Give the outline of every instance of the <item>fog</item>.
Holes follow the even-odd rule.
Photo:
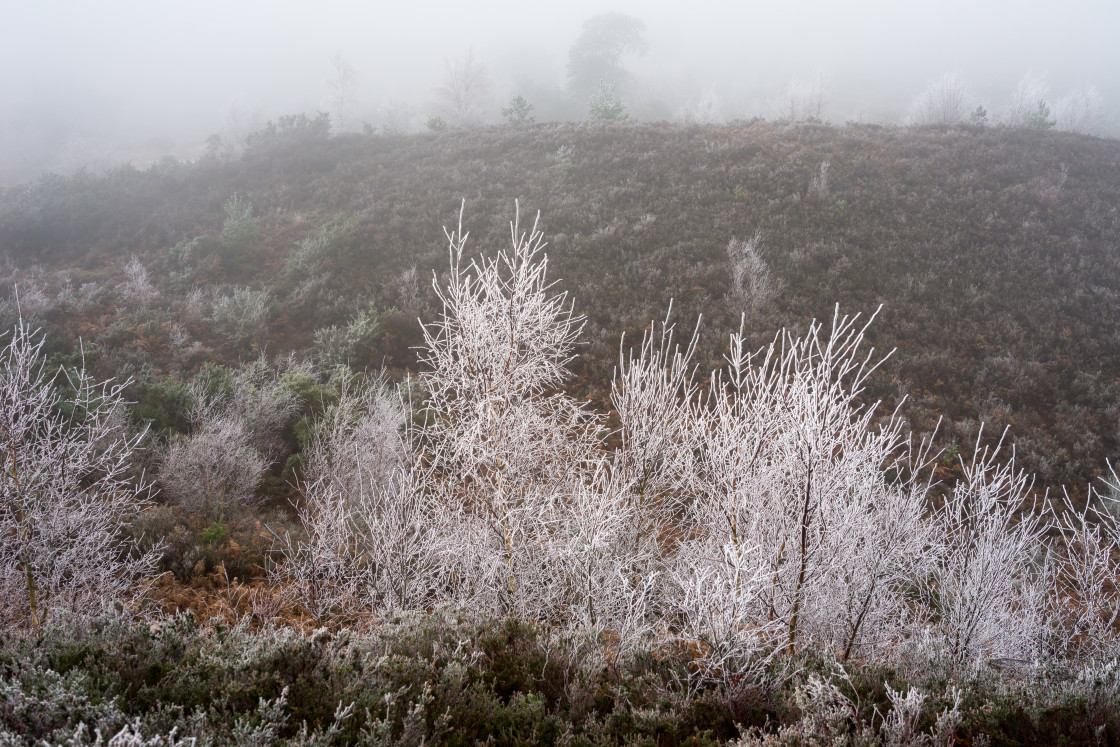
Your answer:
[[[1120,96],[1120,52],[1114,36],[1120,25],[1120,2],[1101,0],[989,0],[904,3],[894,0],[750,2],[523,2],[294,2],[261,0],[169,2],[81,2],[0,0],[5,22],[0,28],[0,185],[35,178],[45,170],[66,173],[83,166],[97,171],[128,160],[139,167],[167,155],[189,159],[205,153],[207,136],[218,134],[232,147],[270,120],[298,112],[330,111],[338,132],[336,61],[352,71],[343,130],[394,128],[420,132],[441,107],[438,90],[449,68],[470,51],[487,72],[490,92],[482,108],[481,123],[502,122],[500,109],[518,92],[534,105],[537,120],[584,117],[587,105],[568,94],[567,55],[587,19],[605,12],[620,12],[645,22],[646,55],[625,54],[621,62],[633,77],[622,97],[631,116],[640,119],[677,119],[702,96],[708,97],[710,119],[779,118],[792,91],[820,91],[820,120],[902,123],[911,100],[935,77],[954,71],[996,124],[1009,106],[1016,84],[1031,70],[1050,102],[1092,83],[1100,97],[1092,131],[1115,137]]]

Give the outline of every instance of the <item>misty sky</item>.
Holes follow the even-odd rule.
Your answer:
[[[388,100],[409,105],[420,122],[427,117],[447,59],[461,57],[469,47],[488,65],[494,91],[494,114],[511,93],[527,85],[562,88],[568,49],[580,33],[582,20],[605,11],[623,12],[646,21],[650,54],[626,62],[648,97],[660,101],[663,112],[705,89],[719,94],[729,117],[767,115],[767,103],[792,77],[826,76],[829,120],[896,121],[910,99],[933,76],[955,70],[997,111],[1023,74],[1032,69],[1048,76],[1054,98],[1078,83],[1092,82],[1100,89],[1110,120],[1120,99],[1120,2],[1101,0],[1054,2],[991,0],[920,2],[790,0],[686,3],[570,0],[563,2],[296,2],[253,0],[123,1],[0,0],[3,22],[0,26],[0,184],[17,161],[42,160],[44,150],[77,143],[119,155],[138,143],[188,156],[234,118],[255,126],[283,114],[325,109],[332,54],[341,54],[358,72],[355,94],[360,119],[373,121]]]

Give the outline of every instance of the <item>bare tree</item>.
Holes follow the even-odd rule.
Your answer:
[[[477,126],[483,122],[490,103],[490,85],[489,74],[485,66],[475,55],[472,48],[468,50],[463,57],[445,62],[445,73],[443,83],[436,91],[440,108],[443,115],[452,125],[463,127]]]
[[[807,194],[811,198],[823,201],[829,200],[831,194],[829,177],[830,171],[830,162],[826,160],[821,163],[818,174],[811,179]]]
[[[383,133],[390,136],[401,136],[416,131],[417,127],[415,122],[416,112],[414,108],[406,102],[388,97],[378,109],[378,113],[381,120],[381,128]]]
[[[703,483],[691,514],[709,550],[683,555],[694,569],[702,557],[721,558],[718,566],[735,580],[737,614],[752,613],[755,627],[771,624],[789,649],[802,637],[828,643],[847,653],[868,639],[881,643],[890,638],[887,631],[903,611],[898,596],[906,578],[903,554],[912,550],[921,528],[924,493],[921,484],[888,478],[909,460],[898,419],[874,429],[875,408],[857,404],[865,381],[880,362],[860,353],[865,328],[838,313],[827,335],[817,323],[801,339],[784,332],[756,361],[744,351],[742,333],[732,336],[727,374],[713,374],[709,403],[693,412],[701,443],[698,474]]]
[[[20,319],[0,355],[0,459],[4,464],[0,482],[0,564],[0,625],[9,630],[39,632],[48,619],[61,614],[84,616],[100,611],[106,602],[129,600],[135,582],[150,572],[155,561],[155,552],[137,553],[134,543],[124,538],[123,529],[148,502],[149,482],[132,474],[131,461],[145,434],[128,434],[125,424],[123,390],[128,383],[94,382],[84,370],[47,372],[42,354],[43,339]]]
[[[256,489],[263,479],[267,463],[260,453],[248,445],[249,437],[244,422],[235,416],[210,418],[199,422],[191,436],[172,442],[161,461],[159,479],[163,492],[189,512],[197,514],[205,520],[223,521],[229,509],[252,504]]]

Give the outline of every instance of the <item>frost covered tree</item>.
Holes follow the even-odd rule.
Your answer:
[[[461,545],[455,555],[466,566],[456,571],[468,596],[489,598],[491,608],[507,613],[536,604],[529,597],[540,591],[530,579],[542,557],[536,543],[544,541],[545,520],[562,496],[575,489],[590,453],[584,432],[594,426],[594,418],[578,403],[563,394],[548,394],[560,386],[584,320],[575,314],[564,294],[550,294],[541,232],[521,233],[519,215],[511,225],[512,250],[469,262],[463,254],[468,236],[461,228],[448,234],[451,269],[447,286],[435,288],[444,308],[439,320],[424,327],[425,346],[419,356],[428,369],[420,379],[428,394],[427,405],[437,417],[425,436],[436,469],[446,476],[444,502],[462,524]]]
[[[725,121],[722,101],[713,90],[705,90],[698,97],[687,102],[678,112],[677,118],[686,124],[718,124]]]
[[[249,437],[244,421],[232,414],[197,419],[193,434],[186,438],[174,441],[161,459],[159,480],[163,493],[187,511],[207,521],[223,522],[230,510],[252,504],[268,464],[260,453],[248,445]]]
[[[564,295],[551,290],[540,230],[522,231],[519,212],[511,223],[511,246],[491,256],[469,260],[465,254],[467,235],[462,228],[447,232],[451,268],[445,284],[432,280],[444,308],[438,320],[424,326],[425,345],[419,355],[426,368],[418,383],[424,397],[411,419],[399,398],[378,386],[348,393],[319,421],[309,453],[300,512],[307,538],[289,543],[283,577],[293,581],[304,605],[321,619],[394,609],[424,609],[447,604],[482,618],[507,615],[544,624],[573,635],[610,630],[621,647],[648,635],[652,619],[649,607],[657,575],[657,534],[641,521],[640,501],[635,501],[633,471],[615,467],[601,445],[601,421],[579,402],[559,392],[583,322]]]
[[[643,531],[642,510],[633,497],[633,474],[613,467],[601,443],[602,422],[585,405],[560,391],[583,323],[564,293],[554,292],[548,280],[544,238],[536,220],[529,232],[521,229],[519,209],[510,226],[510,247],[493,256],[468,261],[464,255],[467,236],[460,227],[448,235],[451,270],[446,286],[435,285],[444,310],[438,320],[424,327],[425,345],[420,356],[427,369],[421,378],[432,417],[420,440],[435,479],[438,522],[448,528],[441,551],[452,598],[477,613],[509,615],[551,625],[570,633],[611,630],[620,647],[631,645],[650,631],[651,603],[657,578],[657,534]]]
[[[261,360],[245,367],[227,382],[198,377],[190,387],[192,403],[188,416],[193,431],[187,436],[173,440],[160,460],[159,481],[164,494],[204,520],[223,522],[228,511],[252,504],[265,472],[280,454],[279,437],[284,425],[297,408],[294,396],[273,374],[271,368]]]
[[[145,434],[128,432],[125,423],[124,383],[96,382],[83,370],[48,371],[42,353],[43,338],[19,319],[0,355],[0,458],[4,466],[0,484],[0,594],[0,627],[7,630],[39,632],[48,621],[63,614],[81,616],[98,613],[106,603],[130,599],[136,581],[149,573],[155,562],[155,552],[140,553],[124,533],[126,526],[149,501],[149,482],[133,473],[131,462]]]
[[[1061,538],[1053,544],[1053,586],[1051,590],[1051,614],[1055,629],[1061,633],[1061,638],[1054,642],[1055,654],[1090,664],[1104,664],[1120,656],[1120,632],[1116,629],[1120,618],[1120,517],[1117,510],[1116,487],[1120,483],[1114,471],[1104,490],[1091,489],[1085,507],[1077,508],[1066,493],[1061,504],[1052,506],[1053,526]]]
[[[1088,84],[1078,87],[1057,101],[1055,108],[1056,127],[1061,130],[1085,134],[1091,134],[1097,131],[1101,123],[1101,114],[1103,107],[1103,97],[1095,85]]]
[[[517,126],[524,126],[535,122],[535,115],[532,114],[534,108],[533,104],[529,103],[522,94],[515,94],[510,100],[507,106],[501,109],[501,113],[508,125]]]
[[[905,117],[906,123],[919,125],[936,124],[955,124],[965,120],[972,108],[973,95],[957,73],[947,73],[928,83],[925,89],[912,100]]]
[[[782,282],[774,277],[760,253],[762,239],[761,232],[756,232],[753,236],[745,240],[732,238],[727,247],[727,252],[731,265],[731,287],[730,294],[733,301],[746,315],[746,319],[753,324],[757,314],[775,300],[781,292]]]
[[[253,204],[235,192],[223,205],[226,217],[223,223],[222,238],[229,256],[233,261],[241,261],[249,245],[258,235],[260,230],[258,218],[253,215]]]
[[[1019,80],[1013,92],[1007,113],[1007,125],[1037,129],[1048,129],[1054,125],[1049,119],[1050,110],[1047,98],[1050,88],[1050,84],[1046,77],[1031,70]]]
[[[901,596],[923,532],[924,484],[895,476],[910,458],[898,418],[878,425],[874,407],[858,404],[864,384],[879,362],[860,352],[866,327],[837,314],[828,333],[815,323],[803,338],[784,333],[756,357],[744,351],[742,333],[732,335],[727,371],[713,373],[708,401],[692,410],[698,448],[696,465],[697,495],[688,513],[699,540],[681,549],[675,562],[679,579],[709,578],[707,585],[680,585],[687,615],[709,617],[720,609],[724,631],[749,630],[756,638],[765,635],[770,644],[791,649],[805,640],[828,644],[847,655],[855,649],[879,650],[891,641],[904,607]]]
[[[809,121],[821,121],[825,115],[825,106],[829,81],[823,72],[810,79],[791,79],[771,103],[771,109],[777,118],[791,123]]]
[[[1032,484],[1014,462],[978,445],[956,485],[934,486],[930,440],[914,442],[897,410],[883,413],[866,398],[868,380],[885,359],[866,346],[868,324],[836,312],[830,324],[814,322],[803,335],[784,331],[757,353],[747,350],[743,325],[731,336],[725,365],[701,380],[693,362],[699,336],[678,342],[670,320],[652,326],[630,351],[623,342],[610,398],[619,428],[607,448],[606,420],[562,390],[584,320],[548,279],[544,240],[537,223],[523,231],[518,212],[511,224],[509,247],[490,255],[469,255],[463,224],[447,232],[450,272],[432,281],[443,312],[424,328],[421,379],[394,394],[381,381],[348,390],[315,426],[298,509],[307,534],[288,543],[282,577],[292,582],[306,608],[322,620],[364,619],[391,611],[449,607],[476,618],[510,617],[533,622],[561,639],[602,642],[621,650],[667,638],[695,652],[695,678],[714,678],[730,689],[762,672],[773,659],[824,646],[843,659],[907,661],[920,667],[936,660],[958,670],[993,661],[1029,666],[1050,654],[1102,661],[1116,653],[1117,523],[1103,503],[1080,512],[1067,505],[1051,527],[1031,505]]]
[[[996,459],[1003,441],[995,448],[981,448],[979,438],[971,461],[962,463],[964,477],[954,487],[934,519],[941,533],[937,555],[926,590],[932,628],[950,662],[972,666],[995,659],[1030,666],[1042,653],[1047,622],[1045,606],[1048,569],[1041,562],[1045,525],[1040,514],[1029,505],[1033,481],[1024,471],[1015,467],[1014,454],[1003,464]]]
[[[422,610],[433,601],[438,568],[434,539],[437,526],[425,488],[425,472],[416,463],[406,435],[407,414],[400,397],[382,381],[366,381],[357,377],[347,382],[338,403],[330,407],[314,425],[300,488],[302,500],[296,507],[307,534],[297,541],[288,537],[286,565],[275,576],[292,582],[300,602],[321,621],[352,618],[370,610],[405,609]]]
[[[141,308],[145,307],[158,297],[159,291],[152,285],[148,271],[136,255],[133,255],[123,268],[124,280],[120,287],[120,293],[123,301],[127,304]]]

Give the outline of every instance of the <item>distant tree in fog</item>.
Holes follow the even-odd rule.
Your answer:
[[[339,52],[331,56],[333,74],[328,83],[328,92],[327,101],[332,112],[335,116],[335,124],[338,132],[345,132],[348,128],[350,116],[355,106],[355,84],[357,80],[357,71]]]
[[[1044,119],[1049,116],[1049,106],[1046,99],[1051,86],[1045,77],[1030,70],[1017,84],[1013,92],[1007,115],[1007,125],[1018,126],[1037,127],[1039,120],[1039,113],[1045,108]]]
[[[825,75],[822,73],[810,80],[791,79],[773,102],[772,107],[778,119],[793,122],[823,119],[825,98],[828,81]]]
[[[925,89],[912,100],[905,118],[906,123],[919,125],[930,124],[954,124],[964,120],[970,115],[970,102],[972,95],[957,73],[946,73],[928,83]]]
[[[649,45],[644,36],[646,25],[639,19],[619,13],[606,13],[591,17],[583,23],[583,31],[570,49],[567,73],[570,91],[579,98],[586,100],[594,94],[602,82],[623,90],[632,82],[632,76],[622,66],[623,53],[631,52],[640,55],[648,51]]]
[[[387,135],[403,135],[417,130],[415,122],[416,111],[413,107],[399,100],[388,98],[379,109],[382,132]]]
[[[1094,133],[1100,125],[1101,110],[1103,106],[1103,98],[1096,87],[1090,83],[1078,87],[1057,101],[1055,105],[1055,117],[1058,129],[1071,132],[1084,133]]]
[[[472,49],[468,49],[464,56],[454,61],[447,61],[443,84],[436,90],[441,116],[454,126],[467,127],[479,125],[484,118],[490,97],[490,83],[488,71],[483,63],[475,57]]]
[[[709,90],[704,92],[697,98],[688,102],[679,112],[678,116],[680,120],[687,124],[716,124],[724,121],[723,107],[720,98],[713,92]]]

